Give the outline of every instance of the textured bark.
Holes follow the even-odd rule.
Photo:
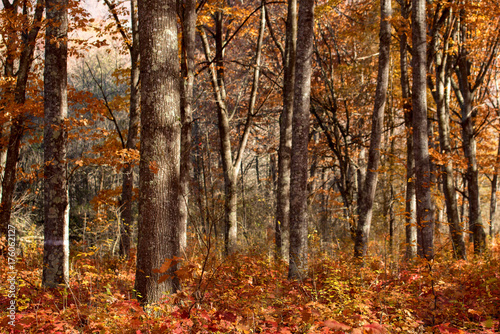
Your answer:
[[[310,100],[314,27],[314,0],[299,0],[298,24],[301,28],[297,37],[296,70],[294,89],[294,98],[292,124],[293,130],[292,139],[290,205],[290,234],[289,267],[288,277],[294,279],[303,277],[307,274],[308,238],[307,205],[308,157],[308,145],[310,122]]]
[[[19,158],[21,141],[24,133],[24,121],[25,115],[19,113],[12,121],[6,155],[4,173],[2,181],[2,190],[0,209],[0,236],[5,234],[11,217],[12,204],[16,182],[16,171]],[[25,103],[26,97],[26,90],[29,73],[32,65],[36,39],[40,29],[44,8],[43,1],[39,0],[36,6],[32,25],[27,35],[22,39],[21,52],[19,60],[19,67],[16,74],[16,83],[13,89],[14,97],[14,102],[19,108]],[[9,52],[5,61],[5,75],[8,77],[14,77],[14,61],[13,52]],[[9,99],[9,97],[3,95],[3,98]],[[15,8],[10,9],[15,11]]]
[[[290,236],[289,224],[290,216],[290,171],[292,136],[292,121],[294,97],[295,66],[297,35],[297,0],[288,0],[288,6],[284,67],[283,109],[280,119],[280,138],[278,156],[277,206],[276,211],[275,234],[276,252],[284,261],[288,261]]]
[[[417,208],[417,237],[418,255],[429,260],[434,257],[433,238],[434,240],[434,214],[432,209],[431,186],[431,179],[430,162],[428,144],[428,125],[427,114],[426,57],[427,53],[426,30],[426,5],[425,0],[412,0],[412,35],[413,55],[412,53],[413,77],[412,106],[413,110],[413,132],[416,186]]]
[[[140,24],[139,35],[141,46],[140,52],[141,92],[141,126],[139,180],[139,218],[136,275],[135,288],[138,300],[143,304],[149,305],[159,302],[163,295],[175,292],[179,287],[179,282],[173,273],[177,266],[173,264],[166,273],[172,276],[160,283],[158,278],[162,275],[152,270],[160,268],[166,259],[174,259],[179,253],[178,227],[179,223],[180,157],[180,109],[179,62],[178,58],[176,0],[143,0],[138,3]]]
[[[360,181],[360,196],[358,206],[358,218],[354,250],[355,257],[360,258],[364,257],[367,253],[368,239],[370,231],[373,207],[377,185],[378,171],[380,159],[380,150],[384,121],[384,116],[389,78],[390,58],[391,24],[389,19],[392,14],[391,0],[381,0],[380,31],[379,57],[377,86],[375,96],[375,102],[372,120],[371,138],[365,179]]]
[[[131,10],[132,44],[129,45],[129,51],[131,58],[130,98],[129,117],[129,121],[126,148],[130,150],[137,149],[137,145],[139,140],[140,106],[139,75],[140,77],[139,60],[140,55],[139,44],[139,36],[137,15],[135,10]],[[130,252],[131,242],[131,234],[133,223],[133,196],[134,174],[134,166],[128,163],[122,171],[121,215],[120,246],[120,255],[128,257]],[[137,0],[131,0],[130,4],[133,9],[137,8]]]
[[[405,219],[405,236],[406,250],[405,255],[406,259],[413,259],[417,253],[417,235],[416,212],[416,202],[415,175],[413,147],[412,121],[413,115],[411,100],[411,94],[409,80],[408,65],[408,38],[405,28],[399,33],[400,39],[400,79],[403,102],[403,107],[406,132],[406,154],[407,166],[406,170]],[[410,13],[410,4],[404,0],[401,5],[401,15],[408,20]]]
[[[45,48],[44,95],[44,218],[44,245],[43,268],[43,285],[47,287],[56,287],[61,284],[67,284],[69,279],[69,222],[67,218],[69,208],[68,201],[67,166],[66,162],[67,142],[67,133],[64,123],[67,113],[67,44],[68,22],[68,0],[46,0],[46,14],[48,23],[46,31]]]
[[[181,186],[179,233],[180,250],[181,254],[185,251],[187,244],[188,202],[191,164],[191,150],[192,140],[191,136],[192,120],[192,111],[194,76],[195,39],[196,35],[196,21],[197,17],[196,10],[196,0],[187,0],[182,8],[181,17],[182,30],[181,73],[183,82],[181,84],[181,120],[182,124],[181,139],[181,174],[180,178]]]

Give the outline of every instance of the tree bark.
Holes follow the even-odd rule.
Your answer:
[[[179,287],[179,282],[174,273],[176,267],[175,260],[179,253],[178,227],[179,223],[180,161],[180,96],[176,4],[176,0],[143,0],[138,3],[140,27],[139,36],[141,43],[140,55],[141,91],[141,126],[139,180],[139,216],[137,258],[135,287],[137,299],[144,305],[150,305],[159,302],[164,294],[175,292]],[[160,268],[167,258],[174,261],[164,274],[153,270]],[[169,278],[159,282],[160,276],[169,273]]]
[[[413,122],[413,133],[416,185],[417,211],[417,247],[418,255],[429,260],[433,259],[434,255],[434,250],[433,246],[434,238],[434,215],[432,207],[430,157],[429,158],[428,139],[427,100],[426,71],[427,67],[426,63],[427,47],[426,36],[426,4],[425,0],[412,0],[412,34],[413,56],[412,60],[413,70],[413,89],[412,94]]]
[[[197,17],[196,8],[196,0],[186,0],[181,13],[182,34],[181,53],[182,57],[181,64],[181,73],[183,82],[181,84],[181,120],[182,124],[181,139],[181,177],[180,175],[181,188],[179,234],[180,250],[181,254],[185,252],[187,244],[188,203],[191,165],[191,150],[192,140],[191,136],[192,120],[192,112],[194,77],[195,40],[196,34],[196,21]]]
[[[296,72],[294,87],[294,98],[292,124],[293,129],[292,140],[290,198],[290,234],[289,267],[288,277],[294,279],[302,278],[307,274],[308,238],[307,206],[308,156],[309,127],[310,119],[310,101],[314,28],[314,0],[299,0],[298,24],[301,28],[297,37]]]
[[[286,37],[284,65],[283,110],[280,117],[280,138],[278,154],[278,171],[275,231],[276,254],[288,263],[290,236],[289,224],[290,216],[290,171],[292,136],[292,121],[294,98],[295,66],[297,35],[297,0],[289,0],[286,29]]]
[[[68,0],[46,0],[46,14],[48,23],[46,31],[45,48],[44,95],[44,216],[44,245],[43,268],[43,286],[54,288],[61,284],[68,284],[69,276],[69,254],[68,187],[66,158],[67,146],[67,133],[64,122],[67,115],[67,47],[68,21]]]
[[[389,19],[392,14],[391,0],[381,0],[379,60],[377,84],[372,122],[371,138],[365,179],[360,181],[360,195],[358,207],[358,218],[354,250],[355,257],[362,258],[367,255],[368,239],[370,230],[374,199],[377,185],[378,171],[380,159],[380,150],[384,121],[384,116],[389,79],[390,59],[391,25]]]

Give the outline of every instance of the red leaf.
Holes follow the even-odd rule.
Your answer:
[[[324,321],[323,325],[331,329],[338,330],[347,330],[351,329],[351,327],[345,324],[341,323],[331,320],[327,320],[325,321]]]

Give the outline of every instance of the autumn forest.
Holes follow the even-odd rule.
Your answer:
[[[0,7],[0,333],[492,333],[500,331],[500,214],[498,206],[500,163],[500,4],[493,0],[2,0]]]

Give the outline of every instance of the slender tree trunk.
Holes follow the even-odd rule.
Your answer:
[[[292,139],[292,120],[294,100],[295,67],[297,34],[297,0],[288,0],[288,9],[286,29],[286,38],[284,66],[283,110],[280,119],[280,138],[278,154],[278,173],[277,188],[275,232],[276,254],[284,260],[288,262],[290,239],[290,229],[289,225],[290,215],[290,171]]]
[[[191,150],[192,140],[191,136],[192,120],[192,112],[194,77],[195,40],[196,34],[196,21],[197,17],[196,8],[196,0],[187,0],[182,8],[182,50],[181,73],[183,80],[181,87],[181,120],[182,124],[181,141],[181,179],[180,220],[179,231],[180,251],[184,254],[187,244],[188,203],[191,165]]]
[[[390,60],[391,24],[388,19],[392,14],[391,0],[381,0],[380,35],[379,58],[377,86],[375,96],[375,104],[372,119],[372,127],[368,161],[365,178],[361,180],[359,204],[358,205],[358,218],[354,250],[355,257],[362,258],[367,254],[368,240],[370,230],[374,199],[376,190],[380,157],[380,150],[384,121],[384,116],[389,78]]]
[[[289,278],[295,279],[303,277],[307,274],[308,238],[307,206],[308,156],[309,127],[310,119],[310,100],[314,30],[314,0],[299,0],[298,24],[301,28],[297,36],[296,71],[294,90],[294,98],[292,124],[293,129],[292,140],[290,198],[290,225]]]
[[[139,77],[140,77],[139,60],[140,53],[139,46],[139,36],[137,16],[135,9],[137,6],[137,0],[131,0],[130,4],[132,9],[131,12],[132,38],[132,44],[129,48],[131,59],[130,97],[129,120],[126,148],[130,150],[137,149],[137,145],[139,140],[140,104]],[[122,172],[121,216],[121,232],[120,255],[128,257],[130,252],[131,242],[131,234],[133,223],[133,196],[134,174],[134,166],[128,163],[124,168]]]
[[[409,80],[408,65],[408,38],[405,28],[400,33],[400,69],[401,73],[400,78],[403,102],[403,107],[406,132],[406,157],[407,163],[406,174],[405,227],[406,259],[411,259],[415,257],[417,253],[417,235],[416,212],[416,192],[414,178],[415,180],[415,171],[414,162],[412,124],[413,114],[411,102],[411,94]],[[410,3],[404,1],[401,5],[401,15],[407,20],[410,14]]]
[[[69,276],[69,222],[67,218],[69,207],[68,195],[66,155],[67,149],[67,134],[64,122],[67,115],[67,44],[68,22],[68,0],[46,0],[46,14],[48,23],[45,42],[44,100],[44,228],[43,285],[47,287],[56,287],[61,284],[68,284]]]
[[[491,182],[490,210],[490,225],[489,232],[490,238],[494,238],[497,232],[497,214],[498,216],[497,210],[498,206],[497,201],[498,179],[498,174],[500,171],[499,163],[500,165],[500,135],[499,137],[498,144],[498,148],[496,164],[495,173]]]
[[[140,27],[139,32],[141,44],[140,54],[141,90],[141,128],[139,178],[139,222],[135,289],[140,303],[148,305],[159,302],[164,294],[175,292],[179,287],[178,279],[173,272],[176,270],[176,258],[179,253],[179,240],[178,236],[179,216],[180,168],[180,96],[176,4],[176,0],[143,0],[138,2]],[[167,258],[173,261],[166,272],[160,273],[154,270],[162,267]],[[159,281],[160,277],[166,274],[171,276],[165,280]]]
[[[225,251],[227,255],[234,254],[237,250],[238,241],[237,210],[237,199],[238,185],[237,181],[244,152],[247,144],[254,115],[260,74],[260,68],[263,39],[265,24],[265,5],[261,10],[261,19],[256,50],[255,67],[249,104],[246,120],[235,158],[233,159],[231,144],[229,117],[226,101],[226,97],[224,80],[223,41],[223,33],[222,29],[223,13],[219,11],[215,15],[216,31],[215,35],[216,53],[215,64],[210,64],[210,73],[212,86],[217,104],[218,116],[218,122],[220,141],[222,163],[225,187],[225,229],[224,233],[225,245]],[[205,32],[201,29],[201,36],[206,59],[211,63],[209,43]]]
[[[434,214],[432,208],[430,159],[428,145],[427,95],[426,76],[427,37],[426,20],[426,5],[425,0],[412,0],[412,13],[413,77],[412,105],[413,111],[413,134],[416,184],[417,210],[417,235],[418,255],[429,260],[433,258],[434,254],[433,242],[434,238]]]
[[[485,239],[486,235],[484,229],[482,221],[479,187],[479,175],[476,150],[476,141],[474,135],[474,127],[472,117],[472,102],[470,96],[468,96],[467,92],[461,92],[464,96],[464,104],[462,107],[462,133],[464,154],[467,160],[467,171],[466,175],[467,179],[467,185],[469,201],[469,225],[471,229],[474,243],[474,253],[482,253],[485,249]]]

